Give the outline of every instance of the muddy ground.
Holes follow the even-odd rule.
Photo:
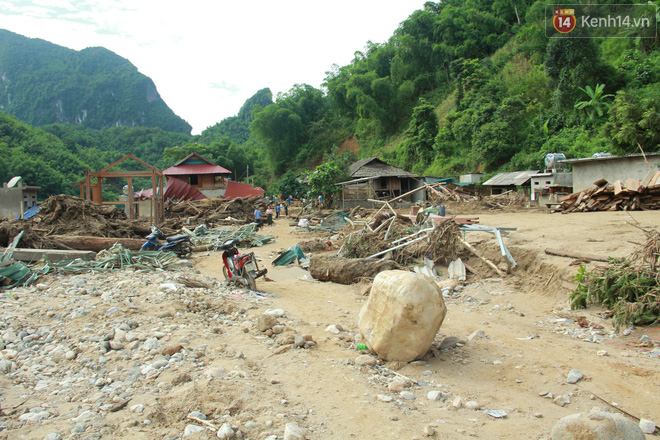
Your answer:
[[[627,336],[614,336],[610,319],[601,319],[599,307],[570,312],[567,301],[577,268],[572,259],[545,255],[546,247],[607,256],[625,256],[645,239],[626,212],[607,212],[560,215],[530,209],[506,213],[471,213],[482,225],[518,227],[505,241],[520,266],[504,279],[496,277],[476,261],[470,261],[484,276],[470,276],[466,285],[445,300],[449,311],[429,353],[421,360],[408,364],[386,363],[373,367],[356,365],[357,316],[366,299],[365,284],[343,285],[313,281],[296,263],[284,268],[271,266],[279,251],[320,234],[294,231],[286,218],[263,230],[277,240],[254,250],[272,281],[258,280],[257,287],[271,297],[257,298],[218,287],[216,291],[185,291],[186,298],[161,295],[155,305],[145,292],[162,281],[150,281],[145,273],[140,275],[140,287],[130,299],[137,309],[128,316],[142,319],[164,333],[166,342],[191,349],[202,344],[209,347],[197,366],[161,374],[152,380],[154,389],[139,388],[126,408],[106,415],[103,429],[72,435],[73,415],[87,408],[102,413],[89,399],[76,395],[54,412],[56,416],[36,424],[15,422],[20,411],[52,398],[25,392],[26,385],[0,375],[3,410],[20,405],[11,417],[3,417],[6,439],[43,439],[47,433],[58,432],[65,438],[171,439],[183,436],[189,411],[203,411],[216,426],[226,421],[253,439],[283,438],[284,425],[292,421],[305,430],[308,439],[422,439],[433,433],[433,438],[547,439],[557,419],[596,407],[618,408],[631,415],[660,422],[660,359],[648,357],[649,348],[637,347],[640,336],[647,335],[660,344],[660,329],[637,327]],[[317,346],[307,349],[294,348],[275,355],[278,343],[256,329],[256,320],[264,311],[281,308],[286,314],[279,322],[299,334],[311,335]],[[194,254],[188,276],[221,280],[220,254],[216,253]],[[72,339],[93,327],[112,327],[102,312],[84,321],[65,321]],[[468,233],[466,239],[495,260],[499,254],[494,237],[484,233]],[[409,401],[387,387],[397,377],[407,377],[414,399]],[[642,227],[660,227],[660,214],[650,211],[631,214]],[[204,373],[211,366],[246,374],[214,381]],[[136,355],[128,352],[125,363],[119,355],[110,358],[118,379]],[[566,383],[568,372],[579,368],[586,377],[576,384]],[[175,372],[188,372],[193,380],[172,386],[171,381]],[[575,322],[582,316],[604,329],[581,329]],[[54,295],[48,306],[62,308],[67,295]],[[47,276],[43,289],[52,289],[63,280]],[[504,410],[508,416],[497,420],[483,411]],[[442,400],[427,400],[428,391],[442,391]],[[219,311],[233,317],[221,322],[211,320]],[[143,415],[129,409],[137,402],[146,406]],[[481,329],[486,337],[467,340],[468,336]],[[344,328],[338,335],[327,331],[330,324]],[[554,401],[560,395],[571,401],[563,406]],[[216,438],[210,431],[190,438]],[[195,301],[210,304],[211,309],[194,307]],[[601,336],[602,342],[584,342]],[[39,293],[25,291],[25,298]],[[100,301],[98,309],[111,305]],[[80,367],[72,360],[72,371]]]

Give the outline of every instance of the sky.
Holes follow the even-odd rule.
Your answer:
[[[141,72],[153,80],[162,98],[175,113],[193,126],[192,134],[197,134],[225,118],[236,115],[244,102],[262,88],[269,87],[275,99],[277,93],[286,92],[296,84],[308,84],[319,89],[333,63],[343,67],[352,61],[355,52],[363,50],[367,42],[382,43],[387,41],[401,22],[416,10],[421,9],[427,0],[281,0],[267,1],[189,0],[185,2],[160,0],[0,0],[0,28],[32,38],[40,38],[61,46],[77,50],[89,47],[102,46],[129,60]]]

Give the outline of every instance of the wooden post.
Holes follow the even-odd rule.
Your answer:
[[[133,194],[132,177],[128,177],[127,179],[128,183],[127,187],[127,192],[129,207],[129,219],[134,221],[135,217],[135,206],[133,202]]]

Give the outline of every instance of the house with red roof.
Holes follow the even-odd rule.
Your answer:
[[[193,152],[171,167],[162,172],[168,178],[168,182],[172,179],[178,179],[192,186],[206,196],[215,198],[224,197],[231,172],[198,154]]]

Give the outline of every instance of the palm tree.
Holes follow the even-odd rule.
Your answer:
[[[604,110],[608,108],[612,104],[604,100],[615,96],[611,94],[603,94],[604,90],[605,84],[597,84],[593,90],[588,84],[585,88],[580,87],[579,89],[585,93],[590,99],[587,101],[581,101],[575,104],[574,108],[578,110],[586,112],[588,116],[588,122],[593,122],[595,126],[596,118],[596,113],[599,118],[604,115]]]

